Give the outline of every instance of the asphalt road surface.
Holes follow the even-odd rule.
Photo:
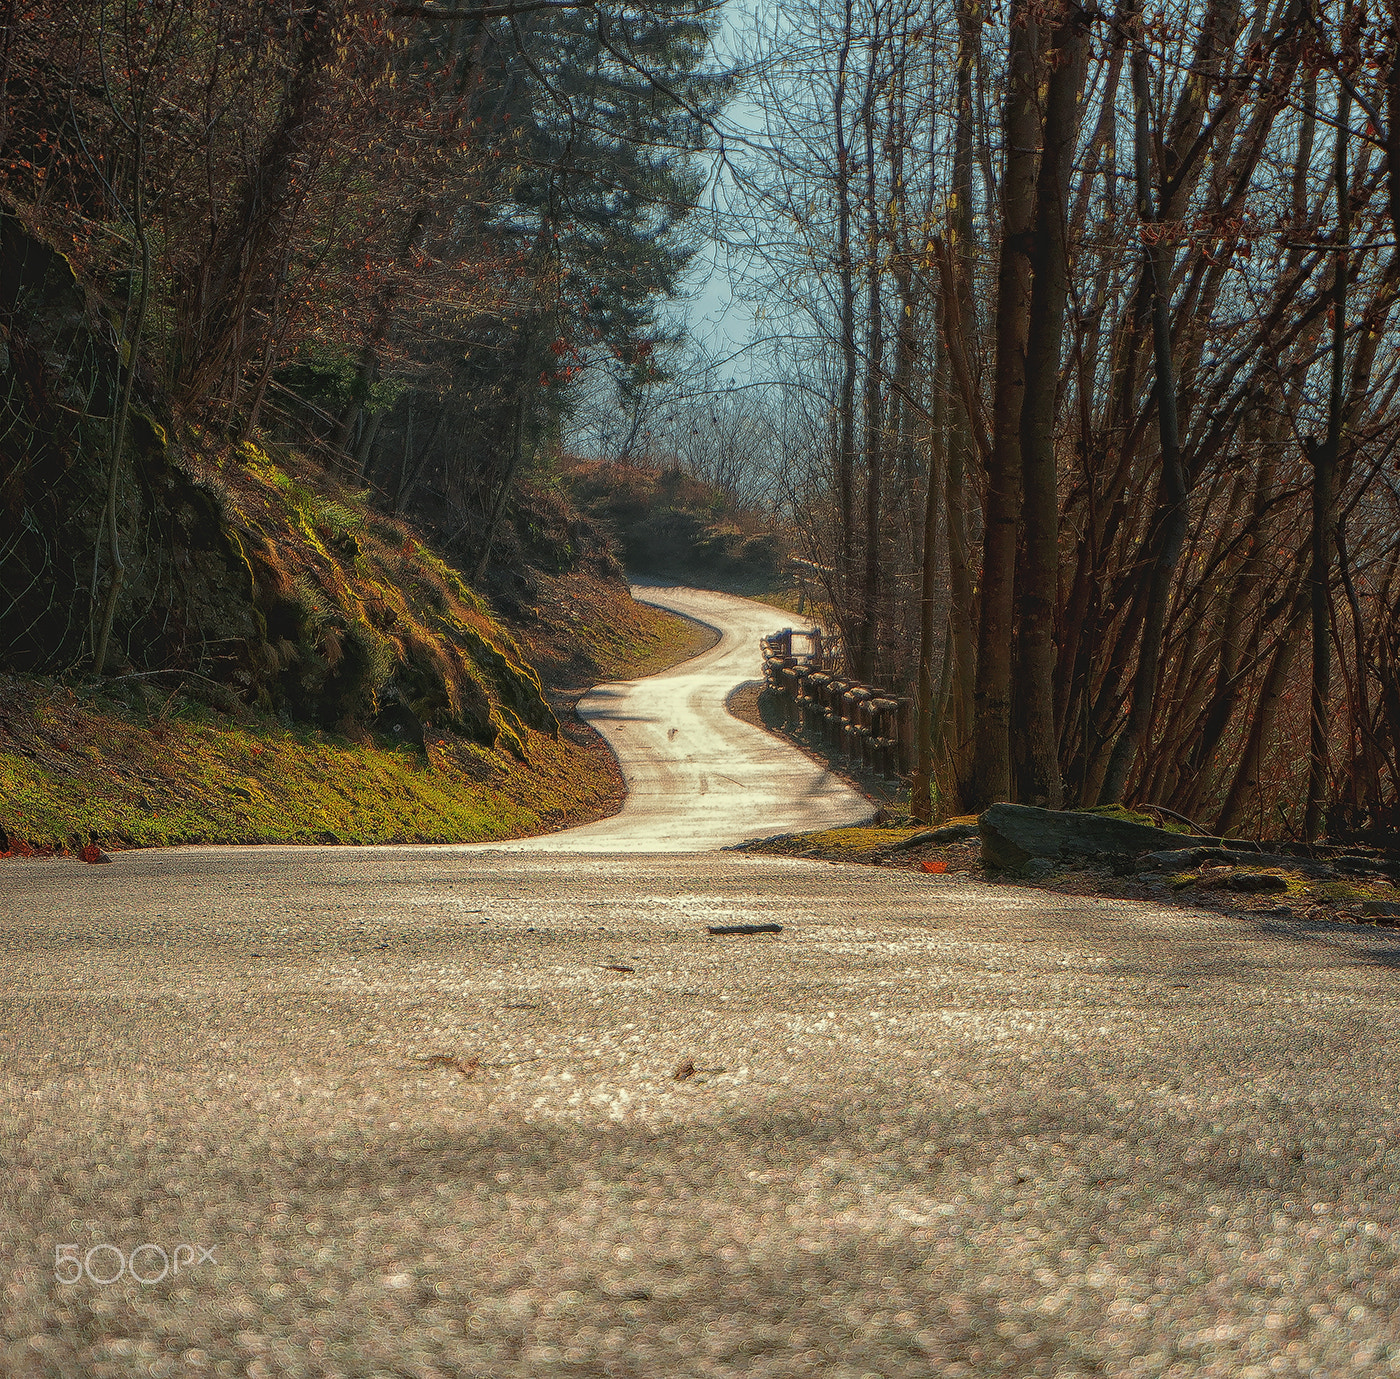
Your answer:
[[[728,714],[724,705],[730,689],[761,677],[760,637],[800,622],[790,612],[729,595],[672,586],[633,586],[637,598],[709,625],[722,633],[716,646],[667,672],[641,680],[596,687],[578,703],[578,713],[604,736],[622,766],[628,792],[622,812],[608,819],[515,845],[526,850],[665,852],[713,850],[757,836],[841,826],[870,818],[872,807],[845,784],[786,743]]]
[[[0,862],[0,1375],[715,1376],[1379,1375],[1400,1373],[1399,941],[1372,929],[1238,918],[866,868],[715,853],[611,855],[454,849],[180,849],[120,856],[113,866]],[[781,933],[716,937],[708,926],[774,922]]]

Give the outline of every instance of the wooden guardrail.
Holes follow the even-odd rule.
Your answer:
[[[761,639],[764,683],[778,694],[788,728],[816,737],[843,754],[848,762],[888,779],[909,774],[913,757],[913,700],[842,675],[839,643],[816,629],[801,631],[787,628]],[[795,644],[800,639],[807,644],[800,651]]]

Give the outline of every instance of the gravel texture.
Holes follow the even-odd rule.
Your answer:
[[[1400,1372],[1398,939],[1391,933],[1056,894],[880,869],[729,855],[605,857],[426,849],[272,849],[124,854],[113,866],[0,861],[0,1252],[0,1375],[703,1376],[1381,1375]],[[55,1249],[189,1244],[214,1253],[155,1283],[57,1281]],[[706,925],[782,923],[780,935],[709,936]],[[117,1257],[103,1249],[90,1262],[104,1278]],[[160,1256],[144,1250],[137,1268],[151,1278]]]

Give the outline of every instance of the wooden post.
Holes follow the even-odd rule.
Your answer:
[[[912,701],[906,697],[898,700],[896,737],[898,742],[898,762],[897,771],[899,775],[905,775],[909,773],[913,757],[913,744],[912,740],[913,724]]]

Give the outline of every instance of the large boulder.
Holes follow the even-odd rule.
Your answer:
[[[1197,838],[1131,821],[1113,813],[1089,811],[1058,811],[1000,802],[989,807],[977,818],[984,862],[999,869],[1019,870],[1033,859],[1060,860],[1069,857],[1121,857],[1217,841]]]

